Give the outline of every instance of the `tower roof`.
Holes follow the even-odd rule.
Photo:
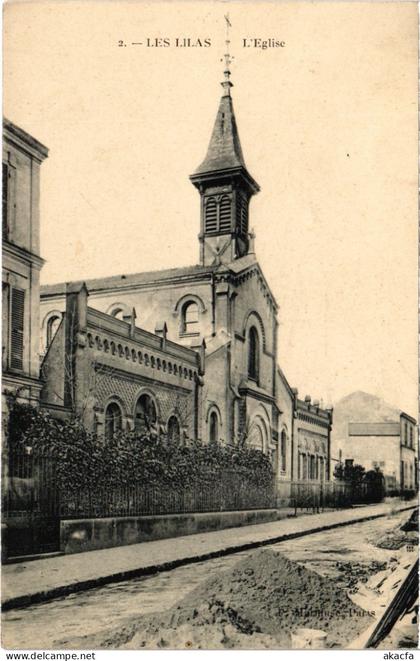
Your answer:
[[[212,134],[205,159],[193,174],[201,174],[213,171],[236,167],[246,167],[245,164],[239,137],[231,96],[225,95],[221,97],[217,115]]]
[[[251,176],[246,167],[243,155],[230,92],[224,83],[225,93],[221,98],[217,115],[207,152],[205,159],[195,171],[191,178],[193,182],[202,178],[208,179],[215,175],[219,175],[231,173],[244,175],[253,191],[256,192],[260,189],[257,183]]]

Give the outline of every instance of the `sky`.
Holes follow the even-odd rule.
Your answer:
[[[250,226],[255,230],[257,257],[279,306],[279,362],[291,385],[329,405],[356,389],[373,393],[417,418],[417,3],[239,2],[128,2],[63,0],[59,2],[11,2],[4,7],[4,114],[50,148],[50,154],[41,169],[41,254],[46,260],[40,279],[45,283],[180,266],[198,263],[199,195],[187,178],[204,158],[221,94],[226,12],[230,16],[234,107],[247,168],[262,188],[250,206]],[[211,39],[211,46],[176,47],[176,38],[198,40]],[[146,46],[157,38],[169,40],[169,47]],[[272,44],[264,50],[256,38]],[[284,48],[271,45],[283,40]]]

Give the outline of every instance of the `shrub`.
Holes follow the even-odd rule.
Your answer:
[[[94,433],[88,432],[77,418],[61,421],[31,407],[15,403],[11,408],[9,431],[9,445],[12,450],[22,450],[30,445],[34,454],[47,454],[56,458],[58,484],[63,489],[73,491],[79,489],[110,488],[139,483],[145,486],[185,488],[197,486],[203,487],[212,486],[223,478],[222,474],[231,471],[249,485],[264,489],[273,484],[273,471],[269,458],[253,448],[214,444],[208,444],[192,441],[185,445],[170,443],[166,437],[151,433],[141,434],[134,431],[119,432],[111,439],[106,441]]]

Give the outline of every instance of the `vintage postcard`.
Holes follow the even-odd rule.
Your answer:
[[[48,650],[76,650],[74,659],[93,659],[100,650],[383,650],[402,650],[410,660],[418,643],[418,589],[417,144],[418,10],[415,2],[125,1],[12,1],[4,3],[2,378],[2,649],[30,651],[37,660]]]

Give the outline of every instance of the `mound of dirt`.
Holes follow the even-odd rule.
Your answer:
[[[98,640],[85,640],[84,645],[88,647],[108,647],[130,649],[187,649],[230,649],[234,648],[259,649],[267,648],[276,649],[291,648],[291,634],[301,627],[326,631],[328,647],[343,647],[362,632],[372,622],[372,617],[350,600],[346,591],[339,588],[334,580],[321,576],[299,564],[289,560],[281,554],[265,548],[256,552],[238,562],[233,568],[225,571],[199,585],[173,608],[167,611],[143,616],[135,622]]]
[[[413,546],[417,547],[419,542],[419,537],[418,532],[413,531],[405,532],[397,526],[397,527],[387,532],[373,543],[379,548],[394,550],[398,550],[405,546]]]

